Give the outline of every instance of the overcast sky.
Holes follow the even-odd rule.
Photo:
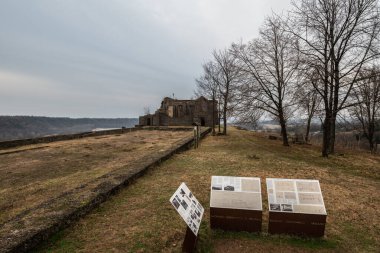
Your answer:
[[[225,48],[231,43],[241,39],[245,41],[256,37],[264,18],[274,12],[284,12],[290,8],[290,0],[0,0],[0,115],[28,115],[82,117],[136,117],[143,114],[143,108],[148,106],[153,110],[159,106],[162,98],[174,94],[176,98],[185,99],[192,97],[195,89],[195,80],[201,73],[201,65],[210,58],[212,50]]]

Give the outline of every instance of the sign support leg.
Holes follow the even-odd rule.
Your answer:
[[[195,252],[195,249],[197,240],[197,236],[190,230],[188,226],[187,227],[185,237],[185,238],[182,245],[182,252],[185,253],[191,253]]]

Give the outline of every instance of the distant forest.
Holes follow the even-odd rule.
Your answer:
[[[9,140],[31,138],[49,135],[63,134],[67,134],[91,131],[96,128],[109,128],[134,127],[138,122],[138,118],[116,118],[112,119],[108,118],[77,118],[77,119],[62,117],[50,117],[28,116],[0,116],[0,141]]]

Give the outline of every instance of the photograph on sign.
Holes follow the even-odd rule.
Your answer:
[[[185,183],[182,183],[170,199],[170,202],[180,215],[194,234],[197,235],[199,230],[204,211],[203,207],[188,188]]]
[[[216,176],[212,176],[211,181],[211,188],[210,207],[228,208],[237,209],[262,210],[261,189],[260,178],[240,177]]]
[[[257,178],[241,177],[219,176],[212,176],[211,181],[211,190],[222,190],[226,191],[245,192],[261,192],[261,188],[259,179]]]
[[[287,179],[286,179],[266,178],[267,185],[268,199],[270,211],[281,212],[303,213],[312,214],[326,214],[326,211],[320,187],[318,180]]]

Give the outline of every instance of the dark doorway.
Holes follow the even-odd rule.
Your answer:
[[[201,119],[201,126],[205,126],[205,120],[202,116]]]
[[[150,126],[151,124],[151,119],[149,118],[147,118],[147,125]]]

